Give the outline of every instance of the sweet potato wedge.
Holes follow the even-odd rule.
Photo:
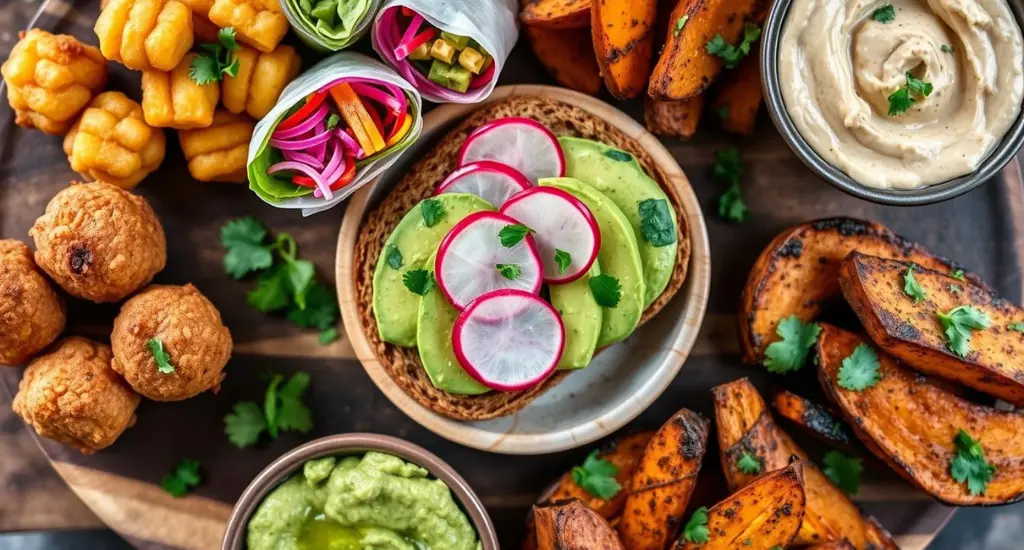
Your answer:
[[[645,96],[644,105],[644,115],[645,125],[649,131],[659,136],[683,139],[687,139],[693,136],[696,130],[702,114],[704,102],[704,96],[697,96],[687,100],[677,101],[670,101],[656,100]]]
[[[853,546],[846,541],[838,541],[834,542],[807,547],[807,550],[855,550]]]
[[[1019,501],[1024,495],[1024,415],[973,404],[943,390],[877,348],[881,377],[877,384],[862,391],[850,391],[838,386],[837,379],[842,362],[859,344],[866,343],[859,335],[824,324],[817,345],[820,362],[818,372],[821,384],[847,418],[867,447],[896,471],[936,498],[950,505],[990,505]],[[950,473],[950,465],[955,453],[954,437],[961,428],[982,445],[985,459],[997,469],[984,494],[971,495],[965,483],[957,482]]]
[[[1024,332],[1009,329],[1010,325],[1024,322],[1024,309],[1000,298],[988,290],[950,276],[948,270],[915,269],[914,277],[927,295],[918,303],[904,292],[905,274],[911,265],[905,262],[875,257],[853,252],[842,264],[839,280],[844,296],[857,314],[870,337],[884,350],[916,370],[952,381],[1002,399],[1019,406],[1024,405]],[[991,320],[991,328],[974,330],[969,342],[969,351],[964,358],[952,351],[943,327],[937,316],[962,305],[972,306],[987,314]]]
[[[734,46],[738,43],[746,22],[763,23],[771,3],[767,0],[680,0],[670,17],[666,43],[650,78],[649,95],[655,99],[670,100],[688,99],[704,92],[712,83],[724,66],[722,59],[707,52],[706,44],[717,35],[722,35],[723,39]]]
[[[772,240],[759,257],[752,268],[742,294],[739,317],[739,333],[745,361],[754,364],[763,361],[765,347],[778,339],[775,331],[780,320],[795,315],[804,322],[814,320],[824,308],[841,295],[838,278],[840,263],[853,249],[876,256],[895,258],[913,262],[930,269],[951,270],[959,267],[955,263],[930,253],[920,246],[895,234],[879,223],[843,217],[837,217],[808,222],[785,230]]]
[[[814,438],[831,446],[853,454],[861,454],[856,437],[841,415],[832,411],[827,407],[820,405],[793,393],[786,391],[779,391],[774,394],[772,402],[773,407],[779,415],[795,424],[800,430]]]
[[[591,0],[524,0],[522,9],[520,13],[520,20],[527,27],[541,27],[549,29],[575,29],[586,28],[590,26],[590,20]]]
[[[627,99],[639,95],[645,87],[651,72],[658,0],[591,0],[591,24],[593,45],[605,84],[612,96],[618,99]]]
[[[590,29],[571,29],[565,30],[526,26],[524,30],[528,41],[535,55],[551,76],[561,85],[591,95],[596,95],[601,91],[602,81],[593,48]]]
[[[710,538],[706,543],[700,544],[681,539],[673,546],[673,550],[730,550],[739,549],[770,550],[777,547],[787,548],[794,540],[799,530],[805,511],[805,495],[803,479],[803,463],[796,461],[786,467],[764,474],[707,511]]]
[[[538,550],[624,550],[614,529],[596,512],[578,500],[571,500],[544,505],[537,505],[532,508],[536,526],[535,530]]]
[[[620,523],[617,528],[623,543],[628,550],[663,550],[676,535],[696,482],[706,448],[708,433],[708,422],[698,414],[687,409],[682,409],[673,415],[655,434],[647,446],[630,483]]]
[[[719,115],[723,129],[732,133],[750,136],[754,131],[758,112],[762,102],[760,63],[757,55],[747,55],[736,68],[725,72],[714,90],[714,98],[711,106]]]
[[[820,470],[807,460],[807,455],[776,425],[761,396],[748,379],[745,378],[713,388],[716,416],[716,423],[723,470],[730,488],[736,490],[752,482],[756,475],[740,471],[737,462],[744,453],[752,453],[761,463],[762,471],[773,471],[786,467],[794,456],[804,462],[804,487],[806,495],[806,512],[794,545],[810,545],[847,539],[858,549],[864,549],[868,540],[868,521],[842,490],[831,483]],[[877,545],[878,548],[897,548],[894,542],[890,545]]]

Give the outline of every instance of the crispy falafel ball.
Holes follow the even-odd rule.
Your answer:
[[[60,342],[53,351],[35,359],[26,369],[13,402],[13,410],[41,436],[55,440],[89,454],[109,446],[128,428],[136,422],[135,412],[141,398],[111,368],[112,353],[110,347],[81,337],[70,337]]]
[[[64,329],[66,320],[64,300],[54,289],[35,263],[30,249],[24,244],[15,240],[0,240],[0,365],[16,366],[23,364],[55,340]]]
[[[115,320],[111,339],[114,356],[113,369],[122,375],[137,392],[146,397],[158,401],[176,401],[186,399],[208,390],[217,391],[224,376],[222,371],[231,355],[233,344],[229,329],[223,325],[218,309],[190,283],[184,286],[152,285],[127,301]],[[167,356],[170,367],[161,365],[157,358],[160,348]]]
[[[51,200],[42,216],[38,218],[29,233],[36,245],[35,262],[59,285],[72,296],[96,302],[117,302],[147,284],[166,265],[166,240],[161,223],[145,199],[106,182],[75,183],[61,191]]]

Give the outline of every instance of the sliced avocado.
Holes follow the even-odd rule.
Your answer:
[[[598,142],[572,137],[558,137],[566,160],[566,177],[573,177],[595,188],[612,200],[626,216],[633,230],[638,245],[643,266],[646,289],[643,307],[649,307],[666,288],[673,273],[679,246],[674,238],[669,242],[652,243],[644,237],[641,223],[640,204],[647,200],[664,201],[674,229],[679,226],[676,213],[664,191],[644,170],[631,154]]]
[[[637,242],[628,219],[611,199],[593,187],[576,179],[566,178],[541,178],[538,185],[555,187],[567,192],[577,198],[589,208],[597,221],[601,234],[601,246],[598,256],[602,273],[616,278],[621,286],[621,299],[614,308],[602,308],[602,325],[597,347],[603,347],[622,340],[636,328],[644,310],[645,285],[643,268]]]
[[[444,215],[430,228],[425,223],[422,210],[422,202],[413,207],[401,220],[386,241],[376,265],[373,282],[373,309],[380,335],[384,341],[401,346],[412,347],[416,345],[416,332],[419,298],[405,287],[403,277],[406,271],[423,268],[433,271],[432,263],[427,262],[444,237],[455,224],[472,213],[495,209],[489,203],[475,195],[467,194],[447,193],[430,198],[439,202]],[[396,270],[389,262],[389,258],[400,266]]]
[[[563,353],[557,368],[563,370],[584,368],[591,362],[601,330],[603,311],[597,303],[589,287],[589,279],[601,273],[599,263],[596,259],[590,271],[571,283],[549,286],[550,302],[559,314],[563,322],[566,337]]]
[[[453,328],[460,312],[448,302],[441,290],[435,286],[419,301],[416,342],[422,364],[432,384],[439,389],[453,394],[470,395],[478,395],[491,390],[472,378],[461,366],[453,350],[452,341]],[[429,264],[433,266],[434,254],[429,258]]]

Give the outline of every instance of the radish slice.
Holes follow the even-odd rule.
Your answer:
[[[519,223],[513,219],[495,212],[486,211],[472,214],[454,226],[440,244],[435,263],[435,277],[440,288],[448,299],[460,311],[480,295],[499,289],[517,289],[534,294],[539,293],[543,275],[543,267],[533,238],[529,235],[511,247],[504,247],[498,235],[503,228]],[[510,279],[499,270],[499,266],[514,266],[516,276]]]
[[[547,177],[562,177],[565,172],[565,161],[563,152],[554,134],[544,126],[531,119],[519,117],[509,117],[492,121],[479,127],[468,136],[459,153],[459,166],[483,160],[492,160],[509,166],[521,173],[535,185],[539,179]]]
[[[512,196],[531,187],[530,182],[520,173],[508,166],[492,161],[479,161],[462,166],[449,175],[438,187],[435,194],[450,193],[467,193],[476,195],[484,199],[496,207],[500,207]]]
[[[514,391],[526,389],[540,383],[552,373],[560,360],[565,344],[565,330],[561,319],[554,308],[534,294],[519,290],[507,289],[484,294],[471,303],[459,316],[453,328],[453,347],[456,357],[465,371],[484,385],[499,391]]]
[[[549,187],[536,187],[515,195],[501,207],[500,212],[531,228],[543,263],[545,282],[553,284],[567,283],[577,279],[588,271],[597,257],[601,244],[599,226],[589,208],[570,194],[560,189]],[[568,265],[563,270],[556,259],[556,253],[563,262],[568,260]],[[567,258],[558,252],[569,254]]]

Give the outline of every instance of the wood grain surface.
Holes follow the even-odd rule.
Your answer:
[[[223,274],[217,230],[226,221],[246,214],[258,217],[274,232],[289,231],[325,278],[333,273],[335,248],[342,207],[304,220],[297,213],[270,208],[241,186],[196,183],[189,177],[175,139],[171,139],[164,167],[137,189],[150,200],[167,228],[169,263],[155,282],[177,284],[192,282],[219,307],[237,343],[222,391],[179,403],[142,403],[137,423],[111,448],[88,458],[46,440],[39,445],[56,470],[98,517],[140,548],[215,548],[231,503],[259,470],[285,451],[307,439],[341,432],[370,431],[404,437],[433,451],[457,469],[482,497],[496,523],[503,548],[517,547],[525,511],[548,482],[587,455],[587,447],[540,457],[502,457],[457,446],[427,432],[392,406],[368,378],[345,340],[321,348],[314,335],[291,327],[285,319],[260,315],[246,306],[245,295],[254,283],[233,281]],[[712,409],[708,387],[749,374],[763,390],[780,381],[740,364],[734,314],[742,282],[759,251],[782,228],[812,218],[840,214],[876,219],[939,253],[953,257],[979,273],[1010,300],[1021,300],[1020,240],[1024,237],[1024,217],[1019,168],[1015,165],[988,184],[967,195],[942,204],[910,209],[878,206],[843,195],[810,175],[779,138],[764,116],[755,138],[742,141],[719,132],[709,119],[695,140],[665,142],[690,179],[707,217],[712,250],[713,282],[707,317],[695,347],[677,379],[659,399],[624,430],[655,427],[682,405],[708,414]],[[31,457],[33,450],[7,408],[22,369],[0,370],[1,473],[13,472],[0,487],[0,527],[11,528],[92,526],[93,518],[70,499]],[[74,177],[56,138],[11,127],[9,108],[0,109],[0,238],[27,239],[27,231],[53,194]],[[236,401],[260,399],[264,387],[258,375],[269,370],[284,373],[307,371],[314,380],[308,397],[317,426],[307,437],[290,434],[248,450],[234,449],[223,435],[222,418]],[[922,549],[948,517],[948,511],[887,472],[871,471],[858,500],[898,536],[905,548]],[[754,214],[748,223],[736,227],[714,217],[717,196],[725,189],[709,178],[715,150],[729,144],[739,145],[745,161],[744,192]],[[39,26],[72,33],[94,44],[91,28],[99,2],[52,0]],[[105,340],[117,307],[70,303],[68,332]],[[183,457],[200,461],[204,482],[192,496],[174,500],[157,488],[161,478]],[[0,50],[4,56],[38,2],[0,1]],[[516,49],[500,82],[551,82],[523,44]],[[138,98],[138,77],[113,66],[112,86]],[[810,394],[816,385],[812,376],[796,376],[785,385]],[[642,116],[642,104],[635,101],[615,103],[634,117]],[[808,443],[811,456],[819,457],[823,449]],[[7,518],[34,508],[15,523]]]

